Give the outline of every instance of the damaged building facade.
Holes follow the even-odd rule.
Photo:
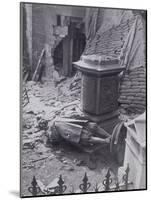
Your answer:
[[[85,45],[84,22],[83,24],[84,12],[85,8],[77,7],[78,8],[61,6],[61,7],[54,6],[30,4],[26,4],[23,9],[26,16],[24,19],[26,20],[25,24],[25,28],[24,32],[26,32],[24,39],[25,40],[24,45],[25,52],[24,53],[24,65],[29,65],[29,80],[33,75],[35,70],[40,56],[43,49],[45,50],[45,68],[43,71],[43,78],[48,80],[52,78],[51,74],[52,74],[51,68],[53,64],[57,68],[59,68],[60,73],[65,76],[69,76],[73,75],[74,70],[72,67],[72,62],[78,60],[84,49]]]
[[[76,73],[72,63],[79,60],[82,55],[93,55],[110,57],[111,56],[120,60],[121,66],[126,66],[126,70],[121,77],[119,89],[119,97],[118,101],[123,112],[126,111],[138,114],[144,112],[146,104],[146,84],[145,80],[146,74],[146,56],[145,58],[146,51],[145,47],[146,43],[145,22],[146,17],[143,11],[95,8],[75,7],[67,7],[63,6],[59,7],[46,5],[26,4],[24,7],[25,18],[26,22],[25,21],[24,41],[23,64],[25,68],[25,78],[30,80],[35,72],[38,61],[43,49],[45,50],[44,69],[42,75],[42,79],[48,80],[52,78],[52,71],[51,69],[53,65],[58,69],[63,76],[72,76]]]
[[[22,40],[21,65],[23,88],[23,94],[28,101],[23,105],[22,148],[23,161],[22,164],[22,172],[24,180],[22,188],[23,195],[27,197],[31,193],[28,189],[29,181],[32,175],[36,173],[36,178],[44,180],[45,185],[49,185],[50,180],[54,185],[54,177],[61,173],[66,176],[68,184],[79,183],[82,173],[88,172],[92,180],[92,184],[103,182],[103,178],[108,172],[106,170],[111,168],[112,173],[117,179],[125,173],[124,169],[130,169],[130,176],[133,183],[126,189],[146,189],[146,111],[146,11],[140,10],[121,9],[55,5],[50,5],[34,3],[21,3],[22,15],[21,14],[22,27],[21,38]],[[59,143],[59,145],[53,146],[53,142]],[[64,145],[63,141],[67,142],[68,145]],[[67,177],[71,173],[70,179]],[[66,193],[71,193],[69,189]],[[87,147],[85,144],[86,139]]]

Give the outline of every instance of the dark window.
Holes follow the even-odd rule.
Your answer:
[[[59,15],[57,15],[57,26],[61,26],[61,16]]]

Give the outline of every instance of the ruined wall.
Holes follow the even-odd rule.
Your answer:
[[[107,9],[99,9],[101,10],[96,10],[97,14],[97,19],[92,21],[96,21],[96,23],[89,23],[90,20],[86,21],[86,25],[88,23],[90,29],[96,30],[95,34],[92,34],[91,37],[87,38],[87,42],[86,47],[84,53],[86,55],[90,55],[94,54],[110,56],[117,58],[120,58],[122,49],[128,47],[125,47],[128,42],[127,38],[130,31],[136,19],[136,17],[132,11],[123,10]],[[135,32],[134,36],[134,40],[132,45],[132,49],[128,46],[132,50],[127,57],[128,59],[126,64],[125,62],[125,67],[129,62],[129,66],[126,71],[121,81],[119,92],[119,104],[124,110],[129,111],[135,113],[140,113],[144,112],[146,104],[146,86],[145,79],[146,81],[145,47],[145,34],[144,29],[146,28],[142,25],[141,20],[139,22],[140,24]],[[136,45],[139,43],[139,46]],[[126,52],[128,52],[127,48]]]
[[[53,62],[52,53],[55,46],[57,44],[61,41],[62,38],[54,36],[54,32],[53,27],[57,25],[57,13],[55,7],[56,6],[51,6],[39,4],[33,4],[32,7],[32,62],[33,60],[32,66],[33,71],[32,72],[33,74],[37,65],[38,60],[42,51],[42,49],[45,49],[45,68],[43,72],[42,78],[45,79],[50,80],[52,77],[52,70]]]
[[[60,30],[60,33],[54,34],[54,26],[57,26],[57,15],[61,15],[67,17],[84,17],[84,8],[79,7],[61,6],[55,6],[40,4],[24,4],[28,7],[27,9],[28,17],[27,15],[28,20],[28,24],[33,28],[31,30],[30,26],[27,31],[29,47],[30,47],[29,52],[32,61],[31,64],[31,74],[33,74],[36,68],[41,53],[44,48],[45,50],[45,70],[43,70],[43,79],[51,80],[52,75],[53,57],[53,53],[54,49],[65,36],[67,27],[65,27],[59,30],[59,28],[57,29],[58,33]],[[66,26],[65,23],[64,26]]]

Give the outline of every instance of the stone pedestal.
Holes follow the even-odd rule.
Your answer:
[[[125,123],[125,125],[127,128],[127,132],[126,145],[124,163],[124,167],[125,169],[128,163],[129,163],[130,170],[130,174],[129,177],[131,182],[132,180],[133,184],[133,188],[136,189],[145,189],[146,187],[146,130],[146,126],[145,113],[135,119],[127,123]]]
[[[125,67],[120,67],[119,62],[117,59],[109,58],[103,58],[100,56],[92,55],[88,55],[90,56],[82,56],[81,60],[77,62],[74,63],[76,68],[82,72],[82,81],[81,102],[81,106],[84,113],[94,121],[103,121],[116,116],[118,115],[117,108],[118,110],[118,89],[119,79],[118,74],[125,69],[123,68]]]

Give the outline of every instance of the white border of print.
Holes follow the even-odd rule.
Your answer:
[[[1,1],[0,12],[0,22],[1,26],[0,37],[0,53],[1,63],[0,90],[0,158],[0,199],[11,200],[19,198],[19,73],[19,50],[19,0],[7,0]],[[149,113],[151,113],[151,109],[149,103],[151,100],[151,87],[148,87],[148,191],[121,192],[117,193],[102,193],[98,194],[66,196],[42,197],[44,200],[49,198],[57,200],[57,199],[66,200],[70,199],[75,200],[80,200],[84,199],[88,200],[92,199],[97,200],[101,199],[106,200],[113,199],[111,200],[123,199],[121,200],[133,199],[137,198],[137,200],[150,199],[149,196],[151,196],[151,184],[150,186],[151,178],[151,154],[150,156],[151,148],[151,136],[150,132],[151,128],[151,118]],[[29,2],[35,2],[61,4],[80,5],[123,8],[148,9],[148,21],[150,21],[151,15],[151,8],[148,0],[128,0],[124,1],[116,0],[97,0],[93,1],[89,0],[52,0],[48,1],[46,0],[42,1],[38,0],[37,1],[33,0],[32,1],[26,0]],[[148,85],[151,85],[151,60],[148,59]],[[149,36],[148,38],[148,55],[151,55],[151,43]],[[151,35],[151,30],[148,22],[148,36]],[[27,199],[33,199],[32,197]]]

